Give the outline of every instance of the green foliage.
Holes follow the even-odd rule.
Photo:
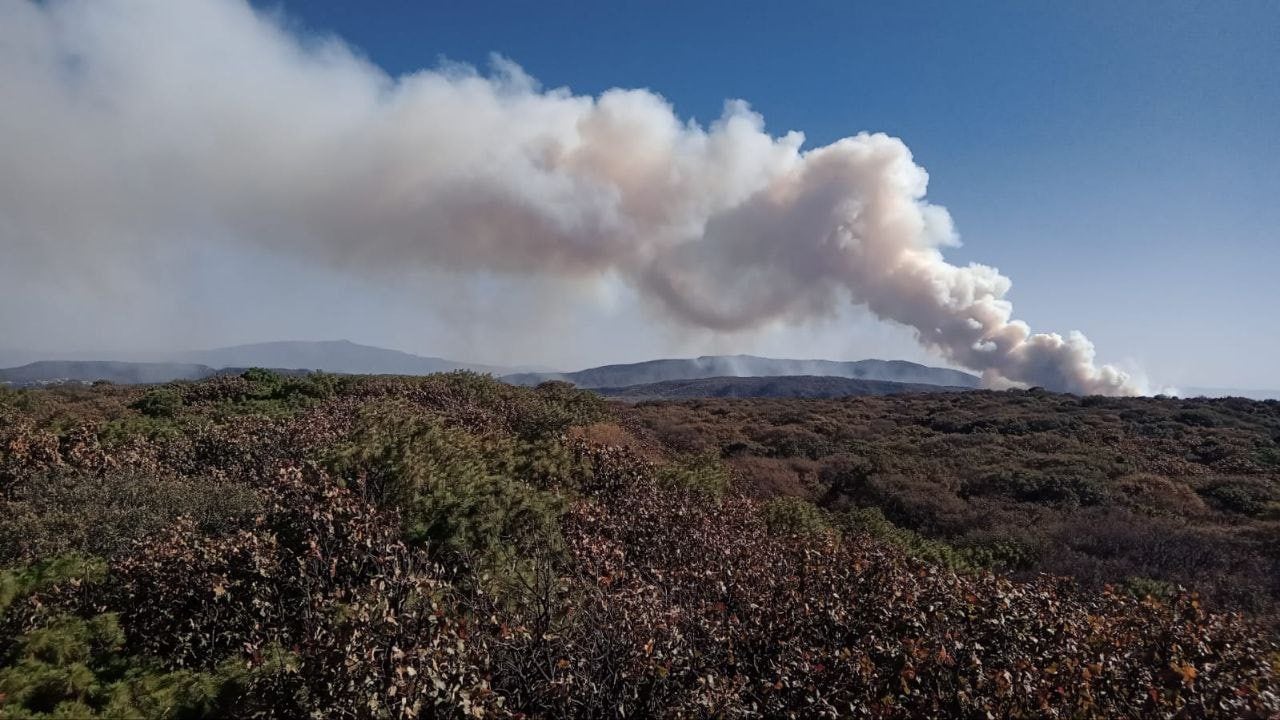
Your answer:
[[[781,497],[765,502],[760,509],[761,515],[770,533],[777,535],[811,535],[829,530],[832,526],[826,514],[811,503],[800,498],[788,497]]]
[[[302,377],[290,377],[284,385],[290,394],[299,394],[318,399],[324,399],[332,397],[337,394],[344,381],[337,375],[324,372],[314,372]]]
[[[990,473],[977,487],[988,493],[998,493],[1023,501],[1041,504],[1052,504],[1073,506],[1098,504],[1106,498],[1105,481],[1082,468],[1055,468],[1046,471],[1034,470],[1001,470]]]
[[[322,401],[333,397],[354,383],[357,379],[320,372],[304,374],[285,374],[260,368],[252,368],[236,376],[219,376],[200,383],[185,383],[178,386],[188,408],[188,414],[199,413],[217,422],[225,422],[237,417],[253,415],[275,418],[287,418]]]
[[[53,388],[42,388],[38,389],[28,388],[14,388],[7,385],[0,384],[0,407],[7,407],[26,412],[31,412],[37,408],[41,399]]]
[[[510,473],[523,471],[552,486],[558,476],[574,472],[568,456],[553,451],[544,445],[485,440],[463,430],[447,427],[435,418],[421,415],[401,404],[379,406],[365,413],[348,443],[331,456],[327,466],[340,477],[362,477],[382,504],[400,509],[407,538],[417,543],[428,543],[450,555],[465,555],[489,564],[516,555],[559,546],[558,519],[564,503],[555,492],[542,490]],[[518,448],[535,452],[518,453]]]
[[[546,437],[560,434],[570,426],[585,425],[602,420],[606,417],[605,401],[596,393],[577,389],[569,383],[553,381],[540,384],[533,393],[534,400],[523,412],[516,431],[527,437]]]
[[[254,367],[247,369],[241,374],[241,378],[264,391],[269,395],[283,385],[284,380],[283,376],[276,372],[267,369]]]
[[[89,584],[101,582],[106,576],[107,566],[102,559],[87,555],[73,553],[45,560],[34,564],[14,567],[0,572],[0,618],[4,617],[7,611],[16,602],[34,593],[41,592],[62,584]]]
[[[180,516],[190,516],[204,532],[217,533],[248,524],[261,509],[262,499],[249,487],[225,482],[113,472],[100,476],[82,472],[61,471],[35,476],[12,487],[5,513],[0,514],[0,563],[34,562],[72,552],[111,556],[127,548],[135,541],[174,522]]]
[[[243,662],[228,661],[209,673],[184,670],[165,672],[155,662],[126,653],[124,632],[115,614],[107,613],[85,618],[62,614],[20,636],[0,669],[0,714],[7,718],[215,718],[231,716],[241,709],[239,701],[253,676],[271,667],[265,664],[251,672]]]
[[[225,417],[239,414],[261,414],[271,416],[286,416],[302,408],[309,407],[317,401],[333,397],[344,381],[337,376],[329,373],[317,372],[301,375],[283,375],[277,372],[258,368],[252,368],[242,373],[239,379],[245,382],[236,386],[222,398],[219,408],[219,414]]]
[[[111,581],[106,563],[98,558],[73,553],[29,566],[14,568],[0,573],[0,621],[6,617],[6,610],[20,602],[37,611],[29,616],[28,627],[15,637],[0,640],[0,718],[224,718],[242,709],[240,700],[254,679],[283,671],[290,661],[287,654],[269,648],[252,669],[242,661],[229,659],[206,673],[190,670],[166,671],[157,660],[131,653],[127,646],[127,635],[116,612],[85,614],[39,612],[48,603],[56,603],[62,595],[58,589],[99,588]],[[37,595],[43,596],[40,601],[28,600]]]
[[[314,372],[303,375],[287,375],[261,368],[250,368],[241,374],[240,378],[248,383],[248,388],[242,392],[239,399],[274,400],[298,403],[308,399],[323,399],[331,397],[337,392],[341,382],[340,378],[333,374],[322,372]]]
[[[534,389],[512,386],[488,375],[467,371],[456,371],[417,378],[366,377],[352,380],[347,391],[370,398],[392,396],[412,402],[419,410],[447,418],[450,423],[473,431],[512,434],[526,440],[556,439],[572,426],[595,422],[606,417],[605,402],[595,393],[575,389],[565,383],[554,383]]]
[[[729,490],[731,478],[729,470],[715,453],[706,452],[682,456],[663,466],[657,471],[657,480],[662,487],[682,489],[696,493],[712,499],[720,499]]]
[[[114,419],[101,423],[98,427],[98,438],[104,447],[116,447],[138,438],[145,438],[152,441],[159,441],[181,437],[182,431],[179,422],[171,418],[154,418],[144,415]]]
[[[130,406],[146,416],[152,418],[173,418],[181,411],[184,403],[181,394],[172,388],[164,387],[158,387],[150,390],[141,398]]]
[[[839,527],[846,532],[864,533],[898,547],[912,557],[956,570],[972,570],[979,565],[972,556],[945,543],[927,538],[909,529],[901,528],[886,519],[879,508],[854,508],[841,514],[838,521]],[[980,563],[986,565],[995,563]]]
[[[1269,512],[1269,504],[1279,499],[1276,487],[1245,479],[1247,478],[1220,480],[1200,490],[1200,494],[1212,505],[1224,511],[1246,516],[1259,517]]]
[[[1258,463],[1267,466],[1276,467],[1280,467],[1280,447],[1265,447],[1257,451],[1256,456]]]
[[[1126,579],[1121,585],[1123,589],[1138,598],[1152,598],[1166,600],[1176,598],[1179,593],[1179,588],[1172,583],[1140,576],[1135,576]]]
[[[942,561],[956,569],[990,568],[1005,571],[1024,571],[1034,567],[1039,558],[1037,549],[1020,540],[990,540],[958,547],[925,538],[925,542],[942,546],[941,552],[946,554],[949,550],[958,554],[959,562],[948,560]]]
[[[539,489],[567,493],[575,492],[592,471],[588,462],[557,437],[535,440],[490,440],[486,445],[487,458],[493,472],[515,479]]]
[[[838,528],[849,534],[864,533],[900,549],[913,558],[961,572],[970,572],[982,569],[1020,570],[1028,566],[1034,558],[1034,553],[1019,543],[1011,541],[991,541],[959,547],[946,542],[930,538],[908,528],[901,527],[888,520],[879,507],[855,507],[840,513],[837,520]]]

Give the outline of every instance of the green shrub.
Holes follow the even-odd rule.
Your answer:
[[[1173,599],[1178,595],[1179,589],[1175,584],[1147,577],[1135,576],[1127,578],[1121,585],[1122,588],[1137,598],[1144,598],[1148,597],[1165,600]]]
[[[893,545],[915,558],[957,570],[969,570],[978,565],[970,555],[946,543],[927,538],[909,529],[898,527],[886,518],[878,507],[854,508],[841,514],[839,518],[839,528],[847,532],[862,532]]]
[[[297,400],[305,398],[322,399],[334,396],[343,383],[337,375],[323,372],[314,372],[303,375],[284,375],[275,371],[259,368],[251,368],[241,373],[240,378],[248,383],[248,387],[239,399],[284,400]]]
[[[945,562],[954,569],[989,568],[1004,571],[1026,570],[1032,567],[1039,558],[1037,550],[1018,540],[1003,540],[953,546],[936,541],[925,539],[930,543],[943,546],[957,553],[961,561],[958,563],[949,561]]]
[[[19,637],[0,668],[0,716],[8,718],[224,718],[244,709],[239,701],[253,677],[275,669],[270,662],[250,671],[243,662],[227,661],[211,672],[178,671],[166,673],[150,660],[126,654],[125,635],[115,614],[105,613],[86,618],[60,614]]]
[[[246,486],[224,482],[116,473],[101,475],[62,472],[41,475],[13,486],[0,518],[0,563],[29,563],[72,552],[110,556],[128,547],[134,541],[171,523],[180,516],[190,516],[204,532],[218,533],[250,523],[263,504],[257,494]]]
[[[1104,475],[1092,468],[1084,467],[1057,467],[1044,470],[1018,468],[1003,468],[986,473],[973,487],[979,494],[1001,494],[1021,501],[1042,504],[1074,506],[1099,504],[1107,498]]]
[[[254,367],[246,370],[241,374],[241,378],[258,387],[265,391],[273,391],[278,388],[283,384],[284,380],[283,376],[274,371],[258,367]]]
[[[443,426],[438,420],[413,413],[413,409],[393,404],[365,414],[350,441],[331,456],[327,465],[340,477],[363,476],[379,502],[400,509],[407,538],[453,555],[473,557],[485,562],[559,545],[558,520],[564,503],[556,493],[542,490],[509,474],[522,468],[544,470],[566,459],[547,453],[516,459],[512,442],[485,441],[463,430]],[[564,470],[558,466],[548,471],[554,475]]]
[[[299,395],[319,399],[330,398],[337,394],[344,384],[343,379],[334,374],[322,372],[314,372],[302,377],[289,377],[284,384],[285,395]]]
[[[782,497],[768,501],[761,506],[760,512],[770,533],[777,535],[807,535],[819,533],[831,529],[831,525],[825,513],[811,503],[800,498]]]
[[[0,572],[0,618],[4,617],[7,611],[18,600],[61,584],[91,584],[99,582],[106,577],[107,565],[102,559],[88,555],[72,553],[28,565],[13,567]]]
[[[1269,503],[1280,499],[1272,485],[1264,480],[1249,478],[1231,478],[1219,480],[1197,491],[1210,503],[1222,511],[1253,517],[1264,516],[1269,510]]]
[[[730,471],[713,451],[696,454],[683,456],[660,468],[657,473],[657,479],[660,485],[667,488],[688,490],[711,499],[721,499],[730,488]]]
[[[149,390],[142,398],[133,403],[130,407],[151,418],[173,418],[181,411],[183,405],[182,395],[172,388],[161,387]]]
[[[521,435],[528,438],[541,438],[559,435],[572,426],[587,425],[601,420],[606,416],[604,400],[597,393],[577,389],[569,383],[553,381],[540,384],[522,405],[513,428]]]
[[[1280,467],[1280,447],[1266,447],[1257,451],[1256,458],[1258,463],[1267,466],[1276,467]]]
[[[588,462],[559,439],[545,438],[538,440],[491,440],[487,445],[489,467],[493,471],[543,490],[575,492],[587,478],[591,470]]]

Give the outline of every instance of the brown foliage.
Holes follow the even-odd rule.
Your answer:
[[[102,554],[100,577],[37,586],[28,568],[0,572],[0,663],[13,663],[12,647],[66,618],[118,618],[123,640],[110,656],[169,673],[253,668],[216,706],[273,717],[1083,717],[1273,717],[1280,712],[1280,650],[1272,633],[1245,616],[1210,611],[1198,595],[1146,580],[1125,586],[1154,591],[1148,599],[1107,585],[1115,578],[1193,577],[1208,583],[1217,605],[1249,608],[1280,557],[1268,519],[1246,513],[1265,500],[1275,474],[1262,441],[1276,427],[1269,407],[1075,399],[1021,393],[825,402],[697,403],[616,409],[618,426],[598,425],[603,406],[560,385],[525,391],[466,374],[418,379],[348,379],[301,403],[270,376],[180,385],[184,403],[174,417],[144,418],[131,405],[138,391],[42,397],[0,415],[0,512],[31,519],[58,505],[63,525],[104,520],[110,533],[76,532],[38,552],[1,533],[6,555],[24,562],[64,549]],[[469,505],[492,539],[526,551],[494,555],[505,562],[437,564],[440,550],[473,535],[414,536],[404,518],[417,506],[368,483],[448,456],[437,444],[408,442],[411,453],[352,452],[373,439],[394,450],[407,428],[437,428],[428,435],[484,456],[481,478],[531,497],[555,494],[557,543],[526,544],[487,514],[499,505]],[[1026,570],[1022,580],[985,571],[957,572],[913,556],[869,516],[842,523],[866,503],[923,532],[966,541]],[[464,490],[463,463],[448,462],[419,491]],[[372,436],[364,424],[370,408],[425,421],[380,423]],[[129,497],[140,505],[137,529],[122,531]],[[946,545],[899,533],[940,558]],[[252,502],[219,505],[210,495],[241,493]],[[791,496],[800,489],[808,489],[831,513]],[[723,493],[723,468],[732,468],[740,487]],[[85,407],[93,421],[68,423]]]
[[[956,551],[1008,572],[1070,575],[1096,588],[1146,579],[1194,588],[1214,607],[1241,610],[1280,621],[1280,565],[1273,549],[1280,541],[1280,403],[1232,399],[1104,398],[1012,391],[927,394],[823,400],[710,400],[642,404],[622,409],[626,421],[677,452],[691,446],[719,453],[737,468],[743,491],[758,497],[785,495],[810,498],[834,512],[856,507],[879,509],[893,524],[955,547]],[[812,473],[795,471],[798,462],[817,469]]]

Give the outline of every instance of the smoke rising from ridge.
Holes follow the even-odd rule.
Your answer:
[[[1079,393],[1124,394],[1141,390],[1122,370],[1094,363],[1094,346],[1082,335],[1037,334],[1011,316],[1010,281],[991,266],[948,264],[941,250],[958,242],[948,212],[925,201],[927,175],[898,138],[865,133],[807,151],[798,132],[774,138],[744,102],[728,102],[721,118],[705,128],[681,121],[663,98],[646,90],[611,90],[595,98],[539,88],[516,64],[498,57],[487,77],[460,66],[392,78],[336,41],[302,40],[241,2],[17,2],[0,4],[0,232],[6,261],[33,273],[102,273],[97,267],[161,252],[175,242],[239,244],[283,253],[317,265],[375,277],[422,269],[583,279],[619,278],[664,315],[690,327],[746,332],[772,323],[823,318],[850,301],[914,329],[921,343],[958,365],[982,372],[989,385],[1032,384]]]

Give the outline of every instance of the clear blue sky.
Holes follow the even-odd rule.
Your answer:
[[[258,5],[283,10],[302,31],[337,34],[394,75],[436,65],[443,58],[483,66],[494,51],[515,60],[546,86],[594,94],[612,87],[647,87],[670,99],[680,115],[706,122],[718,116],[725,98],[743,98],[764,115],[771,131],[803,130],[811,147],[863,130],[884,131],[904,139],[931,176],[930,198],[951,210],[965,244],[948,258],[988,262],[1013,278],[1016,313],[1038,329],[1085,329],[1107,358],[1139,360],[1158,379],[1180,384],[1275,385],[1280,359],[1280,139],[1280,2],[998,2],[861,3],[839,2],[498,2],[432,3],[391,0],[371,4],[309,0]]]

